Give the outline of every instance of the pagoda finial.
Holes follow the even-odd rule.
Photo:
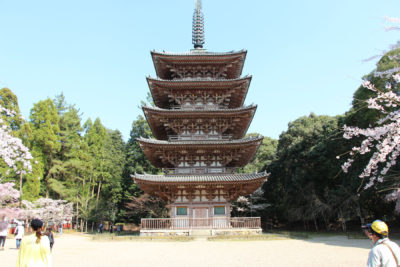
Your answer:
[[[202,4],[201,0],[196,0],[196,8],[197,10],[201,10],[202,8]]]
[[[204,16],[202,12],[202,5],[201,0],[196,0],[196,7],[194,11],[193,18],[192,38],[192,42],[194,46],[195,49],[202,49],[205,42],[204,39]]]

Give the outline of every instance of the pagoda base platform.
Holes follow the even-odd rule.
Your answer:
[[[263,233],[261,228],[257,229],[245,228],[236,228],[234,229],[197,229],[175,230],[140,230],[140,236],[155,236],[153,237],[162,236],[222,236],[229,236],[252,235],[259,235]]]
[[[206,236],[229,235],[247,235],[260,234],[262,233],[260,217],[226,217],[224,218],[212,217],[210,218],[195,219],[191,218],[160,218],[142,219],[140,234],[142,236]]]

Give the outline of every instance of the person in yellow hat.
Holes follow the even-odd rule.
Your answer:
[[[400,249],[398,245],[394,242],[390,241],[388,237],[389,231],[388,227],[386,223],[380,220],[375,220],[374,222],[363,226],[365,232],[369,239],[371,239],[374,245],[369,254],[367,265],[367,267],[395,267],[400,266]]]

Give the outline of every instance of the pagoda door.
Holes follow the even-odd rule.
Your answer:
[[[193,211],[193,225],[192,223],[193,228],[201,228],[210,226],[209,218],[208,213],[208,208],[204,208],[203,207],[199,208],[194,208]]]

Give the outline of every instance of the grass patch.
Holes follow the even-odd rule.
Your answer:
[[[290,239],[287,236],[279,234],[262,234],[260,235],[226,235],[212,236],[207,238],[208,241],[264,241],[269,240],[267,241],[276,240],[281,240]]]
[[[267,232],[263,234],[270,235],[278,235],[283,236],[287,238],[294,239],[309,239],[310,237],[310,233],[306,232],[290,231],[270,231],[272,232]]]
[[[92,231],[94,232],[87,232],[86,234],[97,236],[106,236],[104,237],[113,236],[138,236],[140,235],[140,231],[123,231],[119,233],[115,232],[111,233],[109,231],[105,231],[101,234],[96,231]]]
[[[366,233],[360,232],[347,232],[347,238],[350,239],[368,239],[368,237],[364,234]]]
[[[63,229],[63,231],[61,235],[64,234],[82,234],[86,232],[80,232],[79,230],[73,229]],[[53,234],[57,234],[60,235],[58,231],[53,231]]]
[[[94,241],[155,241],[176,242],[186,242],[194,240],[194,238],[193,237],[185,236],[147,236],[129,235],[125,235],[105,234],[97,234],[90,237]]]

